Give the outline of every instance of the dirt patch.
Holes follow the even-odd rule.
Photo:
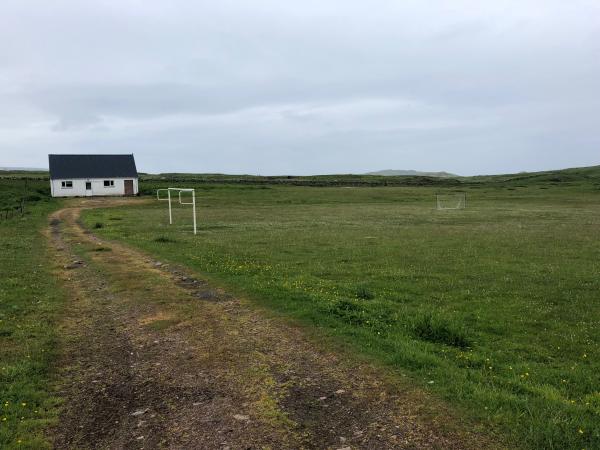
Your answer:
[[[179,286],[190,291],[191,295],[196,298],[202,300],[214,302],[222,302],[234,300],[233,296],[222,290],[210,287],[206,281],[195,278],[179,269],[171,269],[170,272],[173,276],[174,282]]]
[[[48,235],[57,250],[57,272],[72,295],[62,326],[60,392],[65,401],[59,425],[52,432],[56,448],[175,448],[179,449],[260,448],[294,449],[305,448],[480,448],[491,446],[484,437],[449,424],[459,424],[459,420],[442,404],[375,367],[345,355],[320,349],[302,330],[268,317],[240,300],[214,287],[186,268],[173,268],[116,242],[110,242],[111,251],[94,251],[102,241],[84,230],[78,220],[81,206],[94,207],[131,203],[105,199],[81,201],[53,215]]]
[[[143,317],[138,321],[142,325],[148,325],[157,322],[161,322],[174,320],[172,315],[167,312],[161,311],[156,314],[149,316]]]

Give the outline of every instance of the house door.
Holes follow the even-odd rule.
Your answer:
[[[133,182],[133,180],[124,180],[124,193],[126,196],[130,196],[134,195]]]
[[[86,192],[86,196],[91,196],[93,195],[92,190],[92,183],[89,181],[88,180],[85,184]]]

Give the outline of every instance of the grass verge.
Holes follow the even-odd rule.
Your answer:
[[[0,442],[0,449],[20,448],[40,449],[52,447],[44,435],[44,429],[56,421],[59,400],[51,391],[49,385],[56,354],[56,329],[54,325],[63,304],[63,299],[58,282],[52,275],[47,252],[47,242],[41,231],[47,224],[47,214],[56,207],[56,203],[49,201],[31,207],[24,216],[0,222]]]

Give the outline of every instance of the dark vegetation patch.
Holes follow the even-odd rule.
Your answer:
[[[104,227],[104,224],[101,222],[96,222],[93,226],[94,229],[100,229]]]
[[[369,317],[362,305],[355,301],[343,299],[333,302],[328,309],[330,314],[341,319],[348,324],[357,325],[364,325],[367,321]]]
[[[366,300],[370,300],[375,298],[375,294],[367,287],[362,285],[357,287],[356,292],[356,297],[360,299]]]
[[[108,247],[105,247],[101,246],[93,249],[93,251],[98,252],[107,252],[112,251],[112,249]]]
[[[471,342],[466,332],[463,327],[431,313],[426,313],[419,317],[413,324],[412,331],[415,337],[429,342],[438,343],[460,348],[466,348],[471,346]]]
[[[336,318],[349,325],[366,328],[371,332],[380,336],[388,334],[391,327],[397,326],[398,322],[397,312],[387,306],[370,304],[365,304],[359,300],[349,299],[341,299],[329,304],[325,309],[328,314]]]
[[[176,243],[177,241],[171,238],[164,236],[159,236],[154,239],[154,242],[163,243]]]

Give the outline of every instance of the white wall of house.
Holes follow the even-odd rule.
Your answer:
[[[133,180],[133,196],[138,194],[138,178],[106,178],[98,179],[94,178],[92,179],[56,179],[50,180],[51,193],[53,197],[74,197],[97,196],[121,196],[125,195],[125,180]],[[72,181],[72,187],[63,187],[63,182]],[[114,181],[114,186],[110,186],[106,187],[104,181]],[[91,190],[86,189],[86,182],[91,183]]]

